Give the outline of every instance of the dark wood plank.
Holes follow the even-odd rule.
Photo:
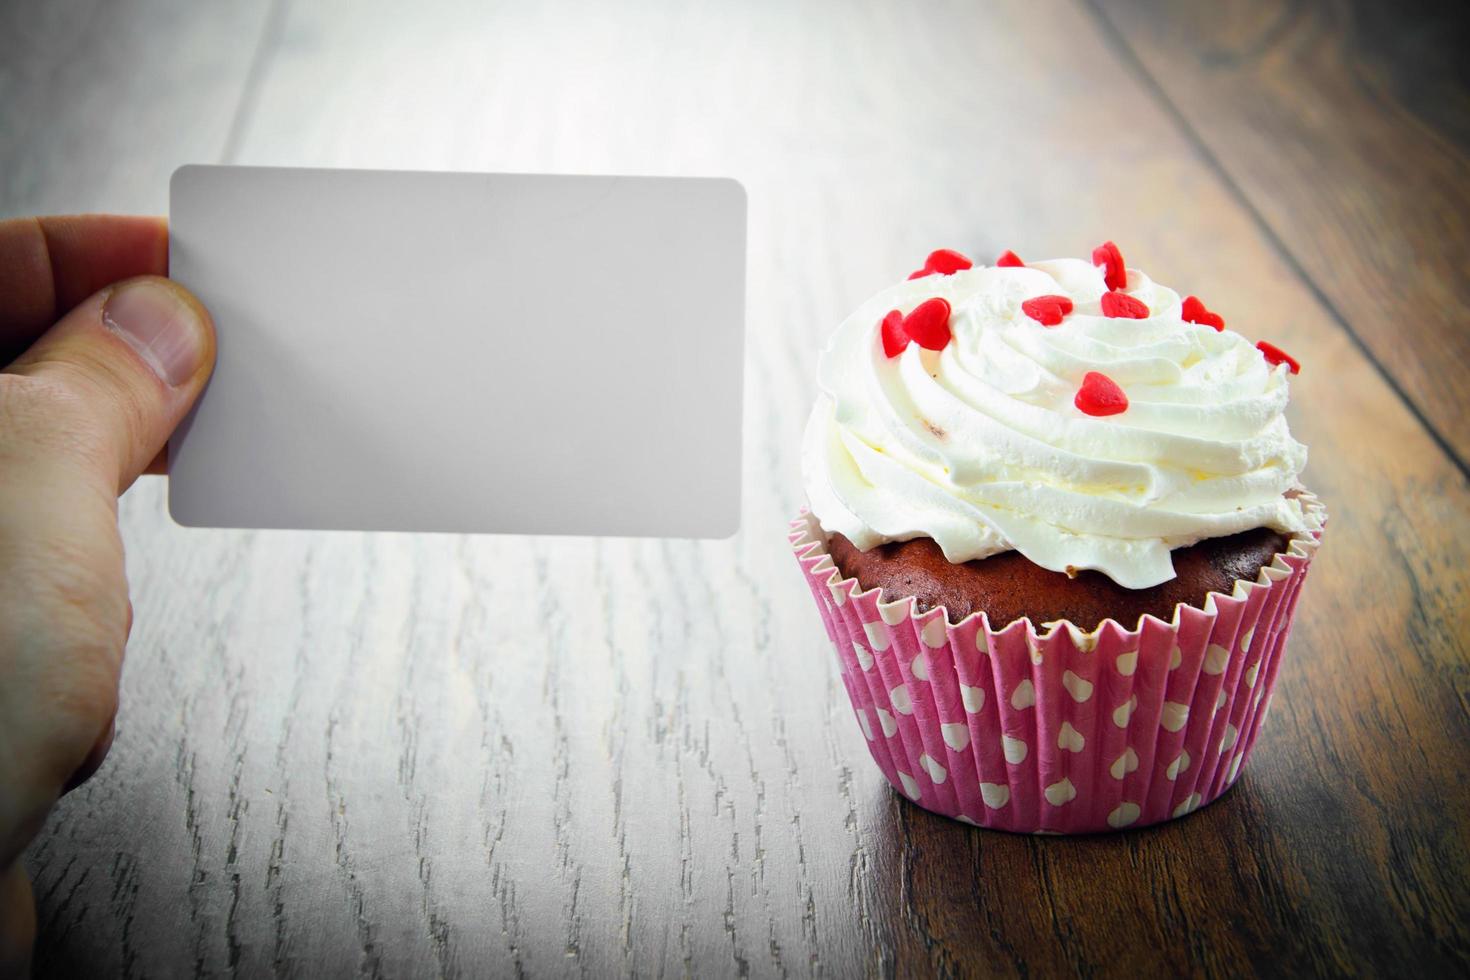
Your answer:
[[[241,162],[579,172],[728,173],[745,181],[751,199],[746,499],[742,534],[717,543],[190,531],[169,524],[157,482],[141,481],[121,505],[136,614],[117,742],[100,775],[62,804],[28,857],[41,911],[41,974],[791,974],[1462,973],[1470,969],[1467,745],[1470,486],[1135,71],[1089,10],[1075,5],[711,4],[681,9],[564,3],[473,9],[344,1],[288,7],[234,137]],[[988,254],[1081,254],[1107,236],[1163,282],[1221,299],[1234,324],[1303,356],[1291,424],[1313,451],[1306,479],[1333,507],[1327,543],[1309,581],[1270,721],[1238,786],[1220,803],[1164,828],[1095,839],[1036,839],[975,831],[907,805],[882,782],[846,705],[825,636],[784,544],[784,523],[801,502],[797,452],[819,344],[846,312],[938,243]],[[97,193],[63,166],[0,202],[10,212]],[[119,197],[158,195],[167,149],[129,144]],[[52,130],[85,131],[84,101],[55,106]]]
[[[1463,53],[1470,44],[1470,17],[1464,4],[1430,0],[1391,4],[1340,0],[1330,3],[1285,4],[1264,0],[1219,4],[1177,4],[1159,0],[1093,0],[1118,45],[1140,64],[1150,86],[1177,111],[1212,162],[1220,167],[1290,264],[1311,282],[1319,302],[1362,343],[1464,468],[1470,455],[1470,205],[1470,84]]]

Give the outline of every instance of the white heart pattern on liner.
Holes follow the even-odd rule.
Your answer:
[[[1002,742],[1003,754],[1009,764],[1017,765],[1024,761],[1028,753],[1028,747],[1025,741],[1010,736],[1002,735]]]
[[[847,595],[844,588],[837,586],[830,586],[829,589],[833,597],[834,603],[839,607],[843,606],[847,600]]]
[[[1035,692],[1033,683],[1029,678],[1021,681],[1013,691],[1010,702],[1014,710],[1024,710],[1035,705]]]
[[[1127,747],[1124,753],[1118,757],[1110,768],[1110,772],[1114,779],[1121,780],[1128,774],[1137,770],[1139,766],[1139,759],[1133,747]]]
[[[987,638],[984,628],[977,629],[975,640],[977,649],[982,653],[988,653],[989,651]]]
[[[905,793],[909,798],[916,801],[920,799],[921,793],[917,782],[911,774],[900,771],[898,773]]]
[[[1250,627],[1243,636],[1241,641],[1240,648],[1243,653],[1248,653],[1250,649],[1253,638],[1254,631],[1254,627]]]
[[[1175,780],[1180,772],[1188,771],[1191,763],[1190,757],[1187,751],[1181,751],[1180,755],[1172,762],[1169,765],[1166,770],[1166,775],[1168,779]]]
[[[1238,737],[1238,729],[1232,724],[1227,723],[1221,742],[1220,751],[1222,755],[1234,747]]]
[[[873,650],[879,652],[886,650],[890,646],[891,638],[889,632],[881,622],[869,622],[864,624],[864,631]]]
[[[1176,646],[1172,649],[1169,670],[1172,671],[1178,668],[1182,665],[1182,651],[1180,647]]]
[[[878,611],[883,622],[890,626],[897,626],[910,616],[910,603],[903,601],[890,604],[879,604]]]
[[[1257,680],[1260,662],[1258,662],[1249,667],[1245,673],[1245,681],[1248,688],[1254,688]]]
[[[1176,807],[1172,813],[1173,817],[1178,818],[1194,811],[1199,805],[1201,801],[1201,795],[1198,793],[1191,793],[1187,798]]]
[[[973,687],[960,684],[960,690],[961,698],[966,711],[970,713],[977,713],[982,710],[985,702],[985,689],[978,687]]]
[[[1004,784],[980,782],[980,792],[985,805],[992,809],[998,809],[1004,807],[1009,802],[1010,794],[1008,786]]]
[[[1212,675],[1217,675],[1223,673],[1229,660],[1230,652],[1225,648],[1217,644],[1209,644],[1203,666],[1203,672]]]
[[[945,767],[927,754],[921,754],[919,759],[920,765],[926,772],[935,784],[942,784],[947,779],[947,771]]]
[[[1058,738],[1057,744],[1060,749],[1076,752],[1081,752],[1085,745],[1085,738],[1068,722],[1063,722]]]
[[[1227,783],[1233,783],[1237,778],[1243,757],[1243,753],[1234,756],[1229,766],[1227,774]]]
[[[1137,696],[1130,696],[1129,700],[1115,709],[1113,713],[1113,721],[1116,727],[1122,728],[1126,728],[1131,720],[1131,716],[1137,705]]]
[[[1163,707],[1161,718],[1161,724],[1164,729],[1170,732],[1179,732],[1187,723],[1189,712],[1189,706],[1181,703],[1166,701]]]
[[[980,825],[975,821],[962,813],[954,817],[957,821],[970,825],[978,827]]]
[[[870,651],[860,643],[854,640],[852,644],[855,655],[861,668],[865,672],[871,670],[874,664],[874,660]]]
[[[948,641],[945,619],[942,614],[936,616],[925,624],[921,632],[921,638],[924,644],[932,649],[938,649],[944,647]]]
[[[911,673],[916,679],[923,680],[928,680],[928,674],[926,662],[924,653],[920,653],[911,663],[910,668]]]
[[[1077,795],[1075,787],[1067,777],[1062,780],[1046,787],[1043,793],[1046,799],[1052,806],[1062,806],[1074,799]]]
[[[893,715],[886,710],[881,708],[875,708],[877,714],[879,718],[881,729],[886,737],[893,737],[897,730],[897,725],[896,720]]]
[[[866,739],[870,741],[874,741],[874,735],[865,709],[856,709],[856,715],[861,729]]]
[[[1136,670],[1138,656],[1137,651],[1131,651],[1119,655],[1115,662],[1118,673],[1123,676],[1132,676]]]
[[[1108,815],[1107,819],[1108,825],[1116,829],[1129,826],[1139,818],[1141,810],[1138,804],[1131,802],[1123,802]]]
[[[945,723],[940,726],[943,740],[953,750],[957,752],[965,749],[969,745],[970,737],[968,725],[964,723]]]
[[[1086,702],[1093,695],[1094,685],[1068,669],[1063,675],[1061,683],[1075,701],[1079,703]]]
[[[905,684],[901,684],[890,691],[890,701],[896,711],[904,715],[912,714],[913,708],[910,692]]]

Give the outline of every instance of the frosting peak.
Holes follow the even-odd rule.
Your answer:
[[[1243,335],[1186,321],[1181,297],[1135,270],[1126,270],[1126,285],[1105,304],[1104,269],[1079,259],[1061,259],[1006,267],[978,267],[905,281],[874,296],[839,326],[820,356],[818,397],[803,438],[803,471],[810,506],[825,531],[841,533],[863,551],[884,542],[930,536],[955,563],[1014,549],[1052,571],[1097,569],[1127,588],[1145,588],[1174,578],[1170,549],[1266,525],[1284,533],[1305,532],[1312,522],[1294,498],[1286,498],[1306,460],[1306,449],[1291,437],[1283,413],[1288,397],[1288,364],[1275,365]],[[906,315],[934,296],[949,302],[951,339],[938,351],[910,342],[891,358],[885,351],[881,322],[892,309]],[[1119,388],[1127,406],[1094,411],[1079,391],[1092,372]],[[1071,310],[1033,319],[1037,297],[1055,297],[1046,310]]]

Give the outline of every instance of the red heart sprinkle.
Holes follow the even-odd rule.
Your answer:
[[[1268,363],[1274,366],[1283,363],[1287,365],[1290,373],[1294,375],[1300,373],[1300,365],[1298,361],[1274,345],[1266,341],[1260,341],[1255,345],[1263,354]]]
[[[1191,295],[1185,298],[1182,304],[1181,315],[1184,321],[1212,327],[1218,331],[1223,331],[1225,323],[1222,317],[1215,313],[1208,310],[1199,298]]]
[[[1051,294],[1037,297],[1023,301],[1022,309],[1025,314],[1045,326],[1054,326],[1061,323],[1064,316],[1073,312],[1073,303],[1068,297]]]
[[[909,274],[908,280],[913,280],[934,274],[932,270],[926,269],[920,269]]]
[[[1144,303],[1129,295],[1118,291],[1109,291],[1101,296],[1101,308],[1104,316],[1112,318],[1129,318],[1140,319],[1147,318],[1149,314],[1149,309]]]
[[[1123,258],[1119,249],[1112,241],[1107,241],[1093,250],[1092,259],[1094,265],[1103,267],[1105,285],[1110,290],[1120,290],[1127,287],[1127,273]]]
[[[900,354],[907,346],[910,339],[903,329],[903,317],[900,311],[895,309],[886,314],[881,323],[880,330],[885,357],[892,358]]]
[[[951,310],[949,303],[942,298],[935,297],[927,300],[920,304],[903,319],[902,327],[907,336],[924,348],[930,350],[941,350],[948,344],[952,336],[949,326]]]
[[[1109,377],[1099,372],[1087,372],[1074,399],[1075,406],[1084,413],[1091,416],[1109,416],[1122,413],[1128,408],[1128,400],[1122,389]]]
[[[973,263],[969,258],[956,251],[948,249],[939,249],[930,253],[926,260],[924,268],[926,271],[935,272],[945,275],[972,268]]]
[[[1024,263],[1017,254],[1010,250],[1005,250],[997,259],[995,263],[996,267],[1024,267]]]

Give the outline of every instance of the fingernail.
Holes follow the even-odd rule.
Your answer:
[[[189,381],[199,369],[205,354],[205,330],[199,309],[166,280],[140,279],[119,285],[108,297],[102,309],[102,321],[106,327],[132,347],[159,378],[172,388]]]

